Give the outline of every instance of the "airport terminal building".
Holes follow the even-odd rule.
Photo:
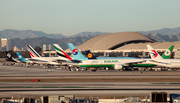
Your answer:
[[[83,51],[88,50],[89,50],[96,56],[109,56],[113,57],[120,56],[139,57],[144,57],[149,56],[149,53],[146,47],[146,44],[149,44],[161,54],[163,54],[166,50],[168,48],[172,45],[176,46],[174,48],[173,55],[171,55],[175,58],[180,58],[180,41],[172,42],[157,42],[154,40],[140,33],[136,32],[120,32],[118,33],[113,33],[100,35],[93,38],[87,41],[80,46],[76,47],[83,53],[86,53]],[[68,49],[66,50],[65,51],[69,54],[70,54],[70,50]]]

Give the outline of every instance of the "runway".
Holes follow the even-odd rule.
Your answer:
[[[47,79],[64,78],[180,78],[180,72],[178,71],[161,71],[155,72],[157,71],[143,71],[142,73],[139,71],[124,71],[106,70],[100,70],[95,72],[87,71],[69,71],[64,69],[48,68],[54,70],[52,71],[48,71],[47,73],[46,69],[45,69],[41,67],[34,67],[32,66],[28,68],[20,66],[2,66],[1,64],[0,69],[0,79],[35,79],[33,78],[40,79]]]
[[[85,71],[76,71],[72,72],[64,69],[49,68],[54,70],[48,72],[44,70],[47,70],[41,67],[29,67],[29,68],[18,66],[0,66],[0,80],[5,80],[7,81],[5,82],[0,82],[0,96],[9,95],[67,95],[100,96],[104,95],[109,96],[119,95],[126,96],[124,95],[131,96],[148,95],[152,92],[159,92],[176,93],[180,93],[180,82],[178,81],[180,77],[180,72],[178,71],[161,71],[157,72],[153,71],[148,71],[141,73],[138,71],[121,71],[123,72],[115,71],[109,71],[103,70],[95,72]],[[43,81],[35,82],[28,81],[24,82],[21,81],[17,82],[10,82],[12,81],[6,82],[11,79],[11,80],[18,79],[16,80],[25,79],[41,79],[39,80],[47,79],[50,81],[48,82]],[[155,82],[151,81],[147,82],[140,82],[136,81],[128,82],[127,83],[128,79],[136,79],[138,78],[143,79],[145,80],[149,78],[153,80],[158,79],[158,78],[162,81]],[[58,82],[53,82],[54,79],[63,79],[65,80],[74,79],[70,81]],[[99,80],[104,79],[105,81],[90,81],[89,83],[88,79],[97,80]],[[116,79],[122,79],[126,81],[121,81],[115,82]],[[163,79],[167,79],[165,80],[171,79],[168,81],[163,81]],[[84,81],[76,81],[76,79],[79,80],[83,80],[84,78]],[[174,80],[177,79],[177,81],[172,81],[170,80]],[[111,80],[110,81],[106,81],[107,80]]]
[[[180,83],[168,82],[99,82],[101,83],[95,82],[71,82],[65,83],[67,82],[62,83],[46,82],[41,83],[37,82],[32,82],[28,83],[24,82],[1,82],[0,87],[0,93],[6,95],[12,94],[27,95],[73,95],[88,95],[95,96],[93,95],[99,96],[104,95],[108,96],[113,95],[134,95],[138,96],[143,95],[147,95],[147,96],[152,92],[160,92],[175,93],[179,93],[180,91]]]

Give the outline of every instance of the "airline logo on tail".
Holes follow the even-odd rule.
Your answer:
[[[170,50],[166,50],[165,55],[168,56],[172,53],[171,52]]]
[[[21,54],[20,56],[19,54],[19,58],[22,58]]]
[[[92,58],[92,54],[90,52],[88,55],[88,58]]]
[[[11,58],[11,54],[9,53],[7,53],[7,57],[10,58]]]
[[[150,50],[154,53],[150,53],[153,54],[153,58],[155,58],[159,55],[158,54],[155,50]]]
[[[73,49],[73,51],[72,49],[73,55],[77,55],[78,54],[78,50],[77,49]]]

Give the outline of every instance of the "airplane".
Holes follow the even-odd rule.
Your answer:
[[[154,64],[149,61],[150,60],[152,59],[146,59],[145,58],[146,62],[135,64],[134,63],[133,67],[153,67],[158,66]],[[172,54],[173,48],[174,50],[174,45],[171,45],[164,53],[162,56],[163,59],[170,59]]]
[[[85,60],[92,59],[99,59],[97,60],[102,59],[138,59],[134,57],[95,57],[90,51],[86,51],[86,53],[87,57],[86,57],[71,43],[67,43],[69,48],[70,48],[71,51],[74,58],[77,59]],[[158,65],[153,64],[150,62],[148,61],[151,59],[143,59],[147,61],[146,62],[138,63],[134,63],[128,66],[133,67],[153,67]],[[169,59],[171,56],[174,46],[173,44],[166,52],[163,52],[165,53],[161,56],[165,59]],[[167,55],[167,52],[169,52],[169,55]]]
[[[31,61],[26,58],[25,58],[18,52],[16,52],[16,53],[18,57],[18,59],[12,57],[10,53],[7,53],[7,57],[9,58],[4,60],[14,62],[20,63],[26,63],[26,67],[29,67],[29,63],[31,63]],[[22,65],[23,64],[21,64],[21,65]]]
[[[157,68],[157,65],[150,63],[152,62],[148,61],[152,59],[144,59],[147,61],[144,62],[131,65],[129,66],[134,67],[155,67],[156,66]],[[166,50],[162,56],[164,59],[169,59],[171,57],[174,46],[173,44],[172,46],[170,46],[168,50]],[[90,59],[98,59],[88,50],[86,50],[86,54],[89,60]],[[129,59],[128,57],[124,57],[120,58],[120,56],[119,59],[124,59],[122,58]],[[113,59],[115,59],[119,57],[109,57]]]
[[[152,59],[144,59],[147,61],[145,62],[134,64],[133,63],[132,67],[153,67],[158,65],[153,64],[150,62],[148,61]],[[166,50],[162,56],[162,58],[166,59],[170,59],[170,58],[172,54],[173,48],[174,50],[174,45],[173,45],[169,47],[170,48]],[[89,60],[90,59],[97,59],[97,57],[96,57],[88,50],[86,50],[86,54]],[[108,57],[106,58],[116,59],[116,58],[121,59],[129,59],[131,58],[134,59],[132,58],[136,59],[138,58],[130,57]],[[105,59],[106,57],[103,58]]]
[[[21,61],[12,57],[12,55],[8,52],[5,54],[7,55],[7,59],[4,60],[14,62],[20,63]]]
[[[85,68],[90,67],[88,68],[95,67],[112,67],[116,70],[121,70],[125,67],[129,66],[135,63],[144,62],[146,61],[142,59],[133,58],[135,57],[127,59],[114,57],[104,57],[102,58],[100,57],[96,59],[89,59],[82,54],[72,43],[67,43],[72,53],[74,60],[81,60],[81,62],[77,64],[80,66]],[[89,55],[89,57],[93,55],[89,54],[88,57]]]
[[[89,50],[88,55],[86,52],[87,56],[86,58],[72,43],[67,43],[68,46],[73,56],[74,60],[86,60],[95,58],[98,59],[137,59],[139,58],[131,57],[96,57],[92,55],[92,52],[91,54]]]
[[[152,60],[150,60],[151,63],[158,66],[172,68],[180,68],[180,59],[166,59],[162,58],[159,54],[151,45],[148,44],[146,45],[150,54],[150,56]],[[166,51],[165,55],[169,56],[170,54],[171,56],[171,52],[170,51]]]
[[[16,59],[24,63],[28,63],[32,61],[28,60],[28,58],[24,58],[19,52],[16,52],[16,53],[18,57],[18,59]]]
[[[87,60],[87,59],[86,57],[83,57],[84,56],[72,43],[67,43],[71,51],[74,58],[79,59],[80,57],[82,61],[83,60]],[[89,52],[91,51],[86,51],[86,55],[87,55],[88,59],[138,59],[134,57],[96,57],[91,53]],[[151,59],[143,59],[147,61],[140,63],[134,63],[128,66],[133,67],[152,67],[156,66],[157,68],[157,65],[153,64],[150,62],[148,61]],[[162,56],[164,59],[169,59],[171,56],[174,46],[173,44],[170,48],[169,46],[169,49],[165,52],[164,53]],[[167,56],[167,52],[169,53]],[[78,57],[78,55],[80,55],[79,58]],[[82,60],[82,57],[84,58]]]
[[[29,45],[25,45],[27,46],[27,50],[29,51],[31,58],[29,60],[35,63],[41,63],[46,65],[43,67],[48,68],[49,66],[50,65],[61,65],[61,62],[65,62],[70,60],[66,58],[61,56],[62,57],[42,57]]]

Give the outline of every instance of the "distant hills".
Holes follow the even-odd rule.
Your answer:
[[[65,36],[61,34],[48,34],[41,31],[35,31],[29,30],[25,30],[19,31],[21,30],[15,30],[8,29],[0,31],[0,38],[12,38],[10,39],[14,38],[18,38],[22,39],[29,38],[44,37],[53,38],[61,38]]]
[[[107,34],[109,32],[82,32],[74,35],[68,36],[67,36],[60,34],[48,34],[41,31],[25,30],[18,30],[6,29],[1,31],[0,32],[0,38],[12,38],[10,39],[17,38],[23,39],[28,38],[33,38],[42,37],[53,38],[58,39],[66,37],[73,37],[80,36],[95,35]],[[180,34],[180,27],[176,27],[178,28],[166,28],[158,30],[146,31],[136,31],[141,33],[144,34],[151,34],[155,33],[165,35],[175,35]]]
[[[17,46],[20,50],[23,47],[26,51],[26,45],[29,44],[33,47],[40,46],[42,49],[43,44],[46,44],[48,48],[49,43],[52,46],[52,44],[56,43],[60,45],[64,50],[68,48],[67,44],[66,43],[70,42],[77,46],[82,44],[88,40],[102,34],[107,34],[107,32],[83,32],[70,36],[65,36],[61,34],[47,34],[41,31],[24,30],[20,31],[21,30],[15,30],[8,29],[0,31],[0,38],[6,37],[7,38],[11,38],[11,47]],[[172,29],[169,28],[166,28],[158,30],[148,31],[138,31],[141,33],[159,42],[167,42],[180,41],[180,27]],[[53,50],[53,47],[51,47],[52,48]]]
[[[0,31],[0,38],[12,38],[10,39],[17,38],[24,39],[28,38],[32,38],[43,37],[52,38],[59,39],[65,37],[72,37],[80,36],[95,35],[99,35],[108,33],[106,32],[82,32],[71,36],[67,36],[60,34],[48,34],[41,31],[24,30],[21,30],[23,31],[18,30],[7,29],[5,30]]]
[[[83,32],[70,36],[71,37],[81,36],[94,35],[98,35],[107,34],[109,32]]]
[[[176,27],[178,28],[164,28],[159,30],[145,31],[137,31],[143,34],[157,33],[159,34],[168,35],[173,35],[180,34],[180,27]]]
[[[169,42],[180,41],[180,34],[172,35],[166,35],[155,33],[151,33],[149,34],[145,34],[145,35],[154,40],[160,42]]]
[[[40,46],[42,49],[43,44],[46,44],[47,48],[50,43],[52,50],[54,49],[52,44],[59,44],[64,50],[68,48],[67,43],[70,42],[77,46],[81,45],[82,44],[88,40],[95,37],[96,36],[98,35],[86,35],[88,36],[83,36],[69,37],[65,37],[58,39],[43,37],[31,38],[21,39],[17,38],[11,39],[11,47],[17,46],[20,49],[22,49],[22,46],[26,51],[26,45],[30,45],[34,48],[38,46]]]

